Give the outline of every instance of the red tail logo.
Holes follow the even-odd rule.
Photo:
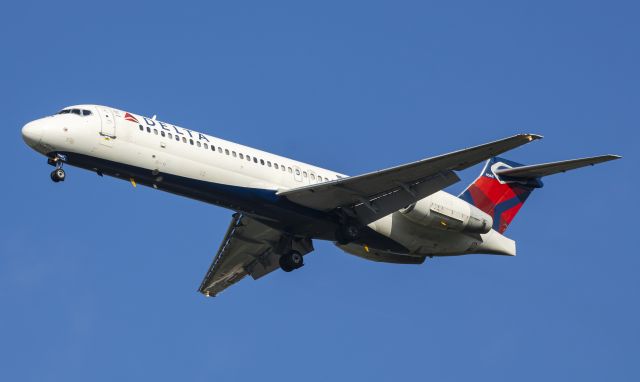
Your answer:
[[[507,182],[503,181],[496,175],[494,171],[500,168],[507,168],[521,166],[519,164],[500,158],[493,158],[487,162],[480,177],[465,190],[459,197],[472,204],[493,217],[494,223],[493,228],[498,232],[503,233],[514,218],[534,188],[515,182]]]

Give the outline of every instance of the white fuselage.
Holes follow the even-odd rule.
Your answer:
[[[65,109],[89,110],[92,114],[84,116],[72,113],[58,114],[31,122],[23,128],[24,139],[35,150],[50,157],[62,153],[63,161],[68,154],[83,158],[81,167],[148,185],[161,189],[167,176],[174,176],[189,180],[183,184],[184,190],[175,187],[167,191],[197,198],[240,211],[255,213],[255,204],[264,204],[264,200],[256,201],[251,192],[271,193],[338,179],[346,175],[211,136],[146,117],[107,107],[95,105],[80,105]],[[515,255],[515,242],[492,230],[485,234],[469,234],[426,226],[406,218],[400,211],[369,224],[370,228],[407,248],[411,255],[458,255],[472,253],[489,253]],[[466,202],[441,190],[427,198],[430,204],[442,210],[462,215]],[[198,197],[207,190],[188,190],[203,185],[214,185],[221,194],[227,193],[249,194],[246,205],[242,196],[217,200]],[[264,218],[278,220],[278,209],[265,209]],[[367,250],[349,246],[348,251],[366,257]],[[144,169],[148,174],[139,179],[129,169]],[[315,237],[315,232],[310,232],[310,236]]]

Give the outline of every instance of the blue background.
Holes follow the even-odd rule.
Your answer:
[[[99,2],[23,2],[6,3],[0,15],[2,57],[0,61],[3,169],[0,250],[0,380],[112,381],[117,380],[426,380],[639,380],[640,334],[638,230],[639,9],[636,2],[595,1],[401,2],[267,2],[223,4]],[[320,242],[302,270],[287,274],[278,271],[259,281],[245,280],[212,300],[195,292],[228,225],[232,212],[69,167],[67,182],[53,185],[44,159],[21,142],[22,124],[76,103],[99,103],[142,114],[349,174],[356,174],[407,162],[523,132],[544,134],[546,138],[506,155],[514,161],[533,163],[607,153],[623,154],[622,160],[546,179],[545,188],[533,194],[507,233],[518,242],[518,257],[469,256],[428,260],[422,267],[371,263],[342,253],[330,243]],[[456,194],[481,171],[479,166],[460,174],[464,180],[450,189]]]

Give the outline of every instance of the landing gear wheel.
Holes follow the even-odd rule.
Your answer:
[[[303,266],[304,265],[303,261],[303,257],[298,251],[292,251],[288,253],[281,255],[279,261],[280,267],[286,272],[290,272]]]
[[[55,183],[59,182],[64,181],[66,176],[65,172],[62,168],[58,168],[51,172],[51,177],[52,181],[57,182]]]
[[[360,227],[354,224],[346,224],[340,227],[339,227],[335,234],[337,243],[341,245],[345,245],[357,240],[360,236],[361,232]]]

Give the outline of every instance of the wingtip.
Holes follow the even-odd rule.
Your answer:
[[[532,134],[528,133],[530,134],[523,134],[524,136],[528,138],[529,141],[538,140],[543,138],[543,136],[538,134]]]
[[[606,155],[601,155],[593,158],[600,160],[598,161],[603,162],[610,161],[620,159],[622,158],[622,156],[614,154],[604,154]]]

